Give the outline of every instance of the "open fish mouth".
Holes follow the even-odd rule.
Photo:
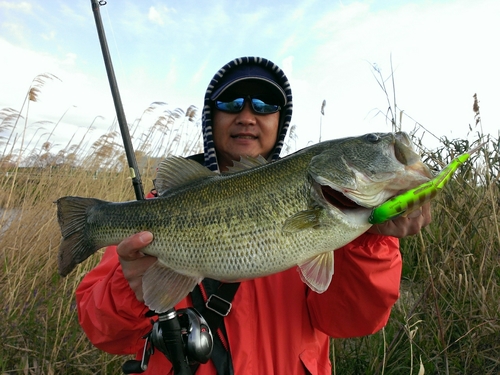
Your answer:
[[[324,185],[320,185],[322,194],[324,199],[331,205],[337,208],[342,211],[347,209],[364,208],[340,192],[334,189],[329,186]]]
[[[422,163],[419,155],[414,150],[413,145],[408,135],[404,133],[398,133],[389,135],[371,134],[367,135],[366,148],[356,152],[351,152],[348,148],[334,155],[328,154],[321,154],[313,158],[310,167],[310,174],[315,185],[314,189],[322,201],[346,214],[350,211],[370,210],[394,196],[417,186],[429,180],[432,176],[427,166]],[[330,171],[327,166],[333,163],[335,167]]]

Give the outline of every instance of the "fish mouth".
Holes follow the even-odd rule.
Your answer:
[[[428,181],[432,176],[427,166],[422,162],[419,154],[414,150],[412,142],[406,133],[377,134],[366,136],[365,143],[366,151],[352,152],[348,149],[332,152],[326,151],[316,156],[311,160],[308,172],[313,182],[314,190],[313,199],[324,206],[343,212],[346,216],[359,215],[366,211],[370,211],[394,196]],[[332,170],[328,169],[329,163],[334,163]]]
[[[321,192],[325,200],[331,205],[337,208],[342,211],[347,209],[366,208],[361,206],[340,192],[336,190],[329,186],[324,185],[320,185]]]

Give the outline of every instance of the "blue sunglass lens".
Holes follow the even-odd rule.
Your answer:
[[[231,113],[235,113],[240,112],[243,108],[245,99],[243,98],[238,98],[228,102],[216,101],[215,103],[218,110],[219,108],[219,110]]]
[[[251,100],[253,110],[258,113],[268,114],[271,113],[277,112],[280,108],[278,105],[268,104],[259,99],[253,98]]]
[[[216,108],[222,111],[232,113],[237,113],[241,111],[247,98],[237,98],[233,100],[228,102],[219,101],[215,101]],[[252,108],[256,113],[263,114],[269,114],[274,113],[280,110],[281,108],[280,106],[272,104],[268,104],[259,99],[247,97],[250,99]]]

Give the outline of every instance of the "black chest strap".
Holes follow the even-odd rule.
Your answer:
[[[234,375],[230,351],[224,324],[224,317],[228,315],[232,307],[232,301],[240,283],[222,283],[216,280],[208,279],[204,279],[200,285],[197,285],[191,294],[194,307],[206,320],[213,334],[214,344],[212,355],[212,360],[217,370],[218,375]]]

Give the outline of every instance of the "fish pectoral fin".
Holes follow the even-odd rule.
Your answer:
[[[334,259],[333,250],[325,253],[320,254],[315,257],[308,260],[299,265],[299,271],[302,281],[310,287],[314,291],[318,293],[323,293],[329,287],[334,271]]]
[[[286,219],[282,229],[285,232],[291,233],[295,233],[303,230],[315,228],[319,225],[319,218],[321,210],[320,208],[314,208],[302,211],[301,211]]]
[[[192,291],[197,284],[203,279],[201,278],[183,275],[162,264],[161,261],[156,261],[145,273],[142,280],[144,301],[147,306],[152,310],[158,313],[164,312],[175,306],[179,302]]]

